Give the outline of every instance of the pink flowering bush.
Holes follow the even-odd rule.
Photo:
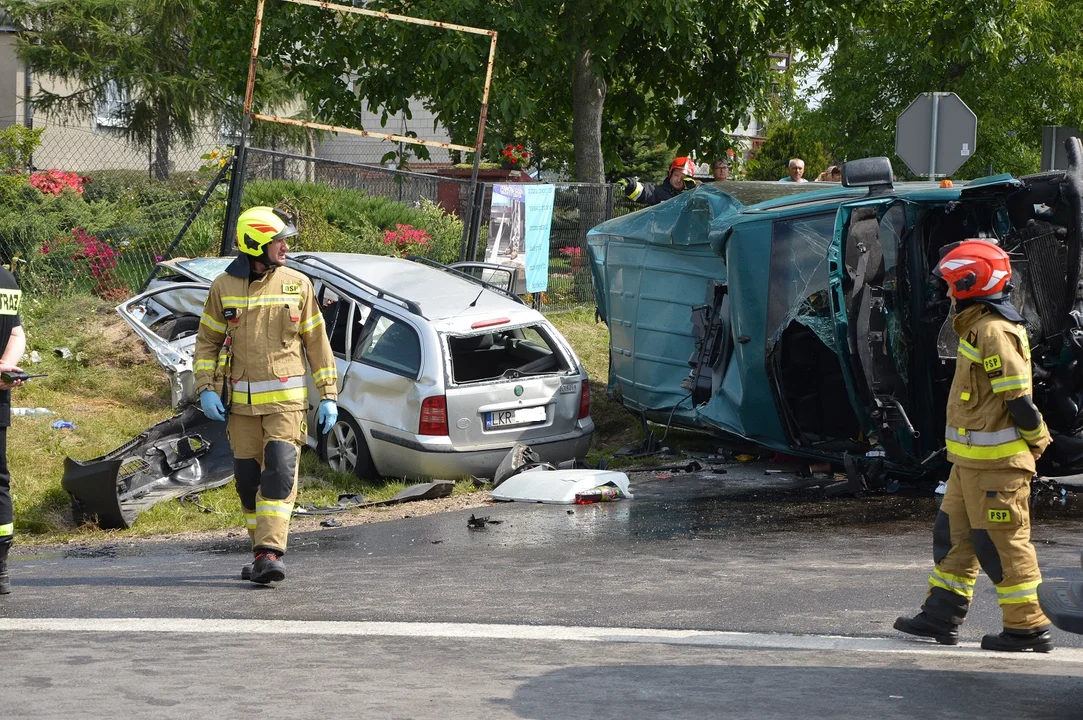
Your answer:
[[[61,194],[64,190],[69,189],[79,194],[84,192],[84,183],[89,182],[88,178],[82,177],[73,172],[65,172],[57,169],[53,169],[44,172],[32,173],[29,179],[30,184],[44,194],[48,194],[56,196]]]
[[[394,253],[400,257],[404,257],[411,254],[425,254],[429,249],[432,238],[427,230],[416,228],[409,224],[396,224],[396,230],[386,230],[384,234],[383,243],[393,249]]]
[[[66,264],[70,261],[71,272],[74,279],[86,278],[93,281],[93,293],[108,299],[118,299],[117,290],[123,289],[114,271],[117,266],[118,252],[109,244],[88,233],[82,228],[74,228],[69,236],[61,237],[46,243],[40,249],[40,254],[50,256],[51,260]]]
[[[579,270],[583,264],[584,258],[581,247],[575,246],[567,246],[559,249],[560,254],[567,258],[573,271]]]

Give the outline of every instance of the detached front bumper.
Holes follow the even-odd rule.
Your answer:
[[[85,462],[66,457],[61,485],[71,496],[73,519],[76,523],[93,522],[106,529],[127,529],[139,514],[159,502],[175,498],[195,490],[218,487],[233,478],[233,457],[226,435],[226,423],[208,420],[196,407],[189,407],[181,413],[151,427],[129,442],[105,455]]]

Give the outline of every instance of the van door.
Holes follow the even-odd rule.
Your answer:
[[[893,196],[844,203],[838,210],[830,255],[829,274],[837,351],[846,380],[848,395],[869,438],[880,443],[891,458],[901,461],[913,460],[914,442],[921,435],[910,419],[922,391],[911,376],[915,344],[923,340],[912,331],[910,294],[901,291],[900,282],[905,273],[900,261],[905,249],[903,241],[911,226],[917,209],[908,201]]]

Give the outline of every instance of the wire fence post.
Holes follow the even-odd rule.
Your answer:
[[[477,183],[475,187],[472,203],[472,211],[469,220],[468,226],[469,232],[468,239],[468,243],[465,255],[461,260],[472,261],[477,261],[477,253],[482,217],[484,209],[484,201],[487,183]]]
[[[240,143],[234,146],[233,160],[226,206],[226,213],[223,226],[219,253],[222,257],[230,255],[233,249],[235,236],[235,229],[240,213],[243,191],[246,160],[245,134],[243,130]]]

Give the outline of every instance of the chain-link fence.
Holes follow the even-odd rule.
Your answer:
[[[12,268],[25,290],[55,294],[89,292],[112,299],[125,297],[142,284],[198,204],[219,165],[200,156],[211,154],[218,140],[217,132],[208,128],[199,132],[192,146],[171,146],[167,155],[131,145],[117,130],[91,125],[40,124],[36,126],[43,131],[26,167],[9,167],[0,178],[0,261]],[[153,177],[156,166],[169,169],[161,179]],[[204,227],[202,237],[209,236],[209,228]]]
[[[218,132],[208,127],[192,147],[170,147],[168,177],[156,178],[155,168],[162,166],[154,148],[135,148],[115,130],[97,127],[47,125],[29,170],[0,176],[0,261],[12,267],[27,290],[57,294],[88,292],[117,300],[141,289],[157,262],[167,257],[219,254],[227,211],[231,149],[220,146]],[[240,207],[262,204],[286,207],[297,215],[302,231],[295,250],[423,255],[443,263],[457,262],[469,246],[473,259],[485,262],[493,187],[500,182],[533,182],[525,173],[483,170],[473,196],[470,192],[470,169],[449,163],[415,163],[418,172],[341,159],[348,156],[371,157],[354,148],[331,157],[249,147],[246,154]],[[609,185],[556,183],[550,244],[548,289],[530,299],[546,313],[594,305],[585,237],[591,226],[635,208]]]

